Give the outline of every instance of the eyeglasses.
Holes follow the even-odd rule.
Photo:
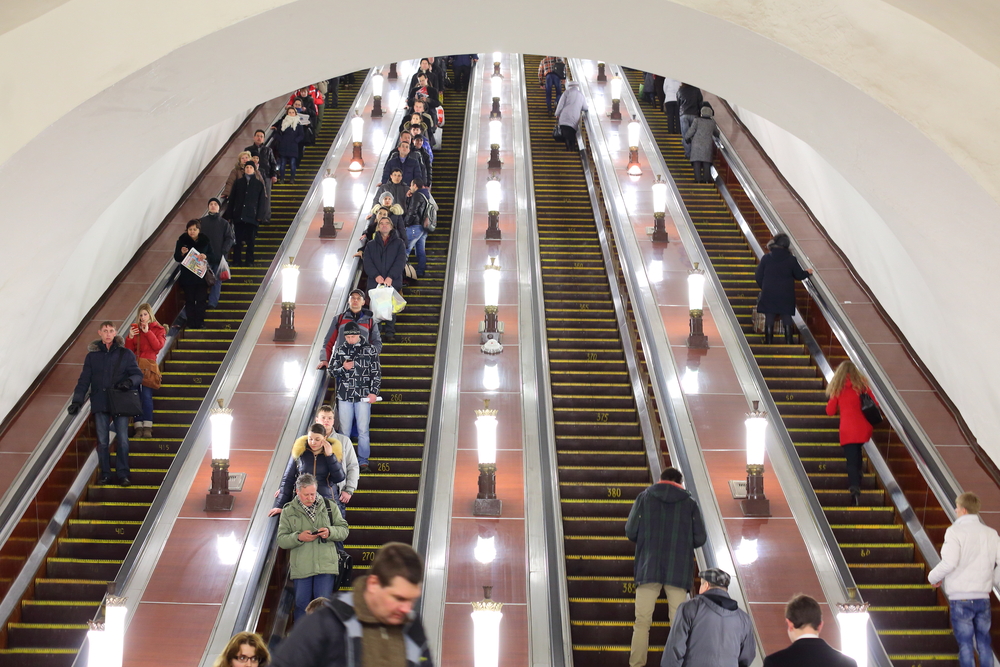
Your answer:
[[[238,655],[233,658],[237,661],[242,664],[250,663],[255,664],[259,664],[260,660],[256,655],[252,656]]]

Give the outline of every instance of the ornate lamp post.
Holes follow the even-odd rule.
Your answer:
[[[234,498],[229,492],[229,473],[231,429],[233,418],[231,409],[224,408],[222,399],[218,399],[218,407],[212,410],[210,418],[212,433],[212,484],[210,492],[206,498],[206,511],[231,511],[234,504]]]
[[[654,230],[652,236],[652,241],[665,243],[669,241],[667,233],[665,229],[665,215],[667,200],[667,185],[662,179],[662,175],[657,175],[657,181],[652,185],[654,220]]]
[[[620,109],[620,102],[622,83],[621,76],[615,75],[611,81],[612,111],[611,109],[610,119],[614,121],[620,121],[622,117]]]
[[[486,240],[499,240],[502,238],[499,226],[499,211],[501,200],[501,186],[500,181],[496,178],[490,178],[486,184],[486,188],[488,211],[488,226],[485,237]]]
[[[689,319],[689,336],[687,342],[689,348],[709,348],[707,337],[703,331],[703,307],[705,278],[704,271],[698,268],[698,263],[696,262],[693,269],[688,272]]]
[[[489,407],[489,399],[484,401],[484,408],[476,411],[477,444],[479,457],[479,492],[475,501],[473,515],[478,516],[501,516],[502,502],[496,495],[496,473],[497,417],[498,411]]]
[[[497,667],[499,655],[499,625],[503,615],[501,611],[503,604],[491,599],[492,586],[484,586],[484,599],[480,601],[471,603],[473,608],[472,617],[474,624],[474,667]]]
[[[494,73],[491,77],[491,86],[492,106],[490,114],[490,120],[503,118],[502,117],[500,106],[500,101],[502,77],[499,73]]]
[[[372,77],[373,89],[373,106],[371,116],[373,118],[380,118],[383,116],[383,112],[381,103],[384,83],[384,78],[379,71]]]
[[[296,335],[294,324],[295,303],[297,295],[297,282],[299,274],[299,267],[293,263],[294,258],[289,256],[289,263],[283,266],[281,270],[282,278],[282,297],[280,326],[275,329],[273,341],[291,341],[295,339]]]
[[[363,130],[364,122],[360,114],[356,114],[351,120],[351,127],[353,146],[352,158],[349,167],[349,171],[354,172],[361,171],[364,167],[364,162],[362,154]]]
[[[334,220],[336,197],[337,181],[332,175],[332,171],[328,170],[322,182],[323,214],[323,224],[320,231],[320,238],[336,238],[337,234],[336,224]]]
[[[629,147],[629,161],[627,167],[627,173],[631,176],[640,176],[642,172],[639,162],[638,155],[638,149],[641,127],[634,114],[628,125],[627,132]]]
[[[747,477],[747,498],[740,502],[745,516],[770,516],[769,501],[765,496],[763,475],[764,471],[765,439],[767,425],[766,412],[758,411],[759,401],[753,401],[753,411],[748,413],[745,421],[746,433],[747,463],[746,469]]]

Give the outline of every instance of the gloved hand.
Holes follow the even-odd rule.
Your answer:
[[[78,414],[80,410],[81,404],[74,402],[68,406],[67,411],[69,415],[74,416]]]
[[[124,391],[128,390],[132,388],[132,381],[127,378],[115,384],[115,389],[120,391]]]

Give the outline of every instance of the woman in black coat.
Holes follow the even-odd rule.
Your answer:
[[[302,146],[305,140],[305,130],[294,107],[289,107],[286,111],[286,115],[279,125],[273,126],[275,133],[275,146],[278,154],[279,174],[280,182],[285,183],[285,169],[288,164],[291,169],[291,183],[295,183],[296,170]]]
[[[236,180],[233,186],[227,210],[228,218],[233,222],[235,237],[233,264],[238,266],[242,261],[242,248],[245,243],[247,251],[246,257],[248,265],[254,262],[254,243],[260,220],[266,209],[267,194],[263,182],[255,177],[256,166],[252,161],[244,164],[244,176]]]
[[[367,277],[367,289],[371,290],[380,284],[393,287],[402,295],[403,278],[407,256],[406,244],[398,235],[390,218],[384,217],[378,222],[376,237],[365,246],[363,258],[364,271]],[[392,320],[383,322],[379,325],[383,341],[393,342],[395,334],[395,313]]]
[[[208,285],[204,277],[199,277],[194,271],[182,266],[179,274],[178,281],[185,294],[186,302],[185,309],[187,328],[192,329],[203,329],[208,297]],[[211,243],[208,237],[200,234],[201,225],[199,220],[191,220],[187,223],[186,232],[179,237],[176,243],[174,258],[176,262],[182,262],[193,247],[199,254],[199,259],[207,262],[207,256],[211,251]]]
[[[755,281],[761,289],[757,304],[757,312],[765,314],[764,344],[773,344],[773,327],[775,316],[780,316],[785,328],[785,343],[793,343],[792,316],[795,311],[795,281],[807,278],[813,273],[811,269],[803,270],[796,259],[789,251],[790,238],[784,233],[775,236],[768,244],[769,253],[762,258],[755,272]]]

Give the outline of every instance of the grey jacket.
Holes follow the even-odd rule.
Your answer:
[[[719,134],[718,126],[712,117],[698,117],[693,120],[684,137],[691,141],[690,162],[712,162],[714,155],[714,137]]]
[[[747,613],[739,609],[737,604],[724,589],[713,588],[687,601],[679,606],[671,626],[660,667],[748,667],[756,656],[756,648],[751,619]]]

